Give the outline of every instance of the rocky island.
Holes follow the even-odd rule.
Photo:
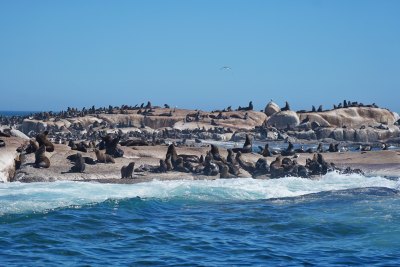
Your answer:
[[[295,176],[313,179],[331,170],[345,173],[363,172],[369,175],[391,176],[400,173],[400,154],[397,148],[400,142],[399,117],[396,113],[373,104],[367,105],[346,100],[325,111],[322,106],[310,110],[292,111],[288,102],[283,108],[270,101],[262,111],[255,111],[251,101],[247,106],[234,109],[230,107],[210,112],[172,108],[166,104],[162,106],[154,106],[150,103],[133,106],[125,105],[118,107],[78,109],[70,108],[61,112],[42,112],[23,117],[1,117],[0,150],[0,179],[4,182],[42,182],[66,180],[75,181],[92,181],[112,183],[134,183],[152,180],[185,179],[211,179],[245,177],[260,179],[270,179],[287,176]]]

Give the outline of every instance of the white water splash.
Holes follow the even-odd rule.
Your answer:
[[[357,174],[349,175],[342,175],[335,173],[330,173],[318,180],[313,180],[291,177],[267,180],[243,179],[198,180],[154,181],[145,183],[125,185],[117,184],[103,184],[97,183],[75,182],[33,183],[28,184],[18,183],[10,183],[0,184],[0,215],[29,212],[41,212],[58,208],[102,202],[111,199],[136,198],[134,197],[163,199],[178,198],[184,198],[196,200],[218,201],[225,200],[252,200],[276,198],[293,197],[309,194],[329,191],[371,187],[381,187],[399,190],[399,181],[390,180],[380,177],[365,177]]]

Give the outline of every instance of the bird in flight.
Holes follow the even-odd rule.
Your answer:
[[[229,66],[224,66],[219,69],[221,70],[231,70],[231,67]]]

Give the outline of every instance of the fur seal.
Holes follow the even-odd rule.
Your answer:
[[[43,133],[36,135],[36,141],[38,142],[39,146],[45,145],[47,153],[48,152],[52,152],[54,151],[54,147],[53,143],[50,142],[47,138],[49,132],[48,131],[44,131]]]
[[[323,148],[322,143],[319,143],[319,144],[316,150],[317,153],[323,153],[324,152]]]
[[[287,149],[282,151],[281,154],[283,156],[292,156],[296,153],[295,152],[293,149],[294,147],[292,143],[290,141],[289,143]]]
[[[25,160],[25,155],[21,153],[20,152],[14,160],[15,166],[16,171],[17,170],[20,169],[20,168],[22,164]]]
[[[242,152],[241,154],[240,150],[236,155],[236,161],[239,163],[240,167],[252,175],[253,175],[256,169],[255,165],[253,163],[244,161],[241,157]]]
[[[228,153],[227,158],[227,162],[232,164],[236,164],[236,159],[235,161],[234,153],[232,149],[228,149],[227,151]]]
[[[154,170],[154,172],[159,173],[164,173],[168,171],[168,167],[166,161],[162,159],[160,159],[159,162],[160,166]]]
[[[273,162],[271,162],[270,166],[271,178],[276,178],[283,177],[284,173],[284,170],[282,166],[282,156],[278,156]]]
[[[167,171],[172,171],[173,169],[173,167],[171,158],[171,154],[167,154],[166,156],[165,163],[167,167]]]
[[[194,155],[180,154],[178,155],[174,144],[170,144],[167,150],[166,156],[170,155],[170,157],[172,164],[174,167],[175,168],[177,164],[176,162],[179,156],[180,157],[181,157],[185,163],[186,162],[198,163],[200,162],[200,158],[198,156]]]
[[[210,176],[214,176],[219,174],[219,166],[215,163],[213,161],[212,154],[209,152],[207,152],[207,155],[206,155],[204,164],[205,166],[203,171],[204,175]]]
[[[329,165],[324,159],[322,155],[323,154],[318,153],[316,155],[315,153],[312,160],[308,159],[306,161],[306,166],[311,172],[311,174],[316,175],[326,174],[328,171],[329,170],[331,169]]]
[[[29,144],[26,150],[27,155],[28,154],[36,152],[39,148],[39,146],[37,142],[31,139],[30,141],[29,139]]]
[[[236,178],[236,176],[229,173],[228,170],[229,172],[229,167],[226,165],[222,165],[220,168],[220,178],[226,179],[227,178]]]
[[[111,134],[107,135],[103,138],[104,144],[106,150],[105,154],[107,154],[112,156],[115,158],[122,157],[124,153],[120,148],[117,148],[117,144],[118,145],[121,138],[121,136],[117,136],[116,138],[112,138]]]
[[[39,148],[35,153],[35,161],[34,166],[37,168],[49,168],[50,166],[50,161],[45,155],[46,150],[46,146],[44,145],[43,145],[39,147]]]
[[[94,165],[96,164],[96,162],[93,158],[85,156],[84,158],[82,155],[82,157],[84,160],[85,164]],[[67,159],[73,162],[75,162],[76,161],[78,156],[77,156],[79,153],[75,154],[73,154],[68,156]]]
[[[238,110],[239,111],[249,111],[253,110],[254,106],[253,108],[253,104],[252,101],[250,101],[248,107],[240,107],[239,105]]]
[[[218,161],[225,162],[225,159],[223,159],[219,152],[219,150],[217,146],[213,144],[211,144],[211,148],[210,152],[212,155],[214,160]]]
[[[0,130],[0,137],[10,137],[11,135]]]
[[[293,150],[296,152],[294,153],[305,153],[304,146],[302,146],[298,149]]]
[[[265,175],[269,173],[270,173],[270,168],[268,164],[267,165],[267,160],[264,158],[259,158],[256,163],[255,165],[256,169],[254,174],[253,172],[253,178],[256,178],[260,176]]]
[[[240,151],[242,153],[251,153],[252,151],[252,140],[251,140],[249,135],[247,134],[246,133],[246,137],[245,144],[244,142],[243,148],[233,148],[232,151],[236,153]]]
[[[114,158],[107,154],[102,153],[102,152],[97,149],[94,150],[94,151],[96,155],[97,161],[100,163],[115,163],[115,162]]]
[[[290,111],[290,106],[288,102],[286,100],[285,107],[282,108],[281,111]]]
[[[132,162],[127,165],[128,166],[123,166],[121,169],[121,177],[122,179],[127,178],[133,178],[132,176],[134,169],[135,162]]]
[[[331,152],[338,152],[339,150],[338,145],[339,147],[339,144],[335,144],[335,146],[332,142],[329,146],[329,147],[328,151]]]
[[[174,170],[176,171],[188,173],[191,171],[185,166],[184,161],[184,159],[182,157],[178,157],[175,164]]]
[[[85,161],[83,157],[82,158],[82,154],[78,153],[76,154],[75,165],[71,167],[70,172],[79,173],[83,173],[85,170]]]
[[[372,147],[369,145],[360,145],[359,148],[359,150],[363,152],[370,151],[372,150]]]
[[[127,140],[120,142],[120,145],[123,146],[149,146],[149,143],[147,141],[143,140],[134,140],[128,139],[130,140]]]

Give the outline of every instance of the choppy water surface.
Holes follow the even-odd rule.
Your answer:
[[[0,262],[5,266],[111,265],[115,266],[172,265],[198,266],[267,265],[380,265],[384,266],[400,264],[400,214],[399,181],[380,177],[346,176],[332,173],[316,181],[298,178],[286,178],[270,180],[239,179],[207,181],[157,181],[133,185],[120,185],[68,182],[26,184],[12,183],[0,185]]]

